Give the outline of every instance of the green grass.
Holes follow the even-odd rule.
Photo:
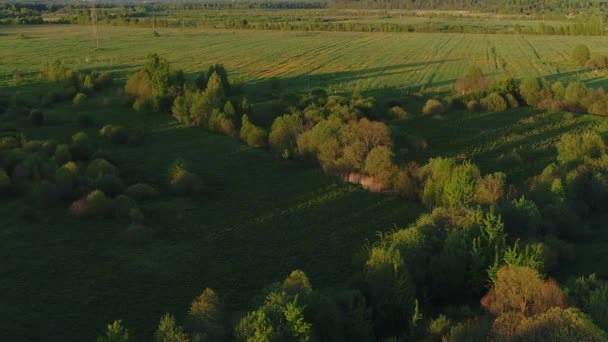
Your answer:
[[[92,136],[102,123],[113,123],[146,128],[150,133],[147,142],[139,147],[116,148],[105,144],[101,147],[115,153],[124,178],[130,182],[143,181],[165,186],[168,166],[177,158],[183,158],[192,170],[201,176],[209,190],[198,198],[178,198],[165,194],[160,199],[143,206],[147,221],[158,232],[150,243],[139,246],[126,245],[119,237],[128,224],[113,220],[73,219],[68,216],[66,203],[23,219],[23,209],[29,206],[26,201],[3,198],[0,255],[4,261],[1,269],[0,302],[1,335],[16,340],[92,340],[109,321],[121,318],[142,339],[149,337],[163,312],[172,312],[181,317],[187,312],[189,302],[206,287],[213,287],[237,313],[251,307],[254,297],[268,284],[282,279],[293,269],[304,269],[316,288],[340,288],[359,266],[352,258],[360,253],[367,240],[374,241],[376,232],[403,226],[415,219],[420,211],[419,205],[396,198],[366,192],[354,186],[345,185],[317,169],[295,162],[280,162],[264,151],[248,148],[233,138],[211,135],[200,129],[181,127],[163,114],[137,114],[122,106],[101,107],[93,98],[95,128],[87,130]],[[79,128],[67,120],[73,110],[68,104],[49,112],[56,124],[26,131],[28,137],[66,140]]]
[[[100,51],[96,51],[92,32],[88,26],[45,25],[47,26],[7,27],[0,42],[0,82],[11,84],[15,72],[25,73],[36,71],[42,63],[58,59],[76,68],[100,68],[123,74],[140,65],[148,53],[156,52],[167,58],[175,67],[190,72],[199,71],[214,63],[222,63],[230,70],[233,80],[260,82],[271,77],[281,78],[284,88],[299,92],[319,86],[334,92],[350,91],[357,86],[364,90],[373,90],[386,87],[407,90],[444,91],[449,89],[457,77],[470,65],[478,65],[486,75],[494,78],[542,76],[552,79],[564,80],[579,79],[596,86],[604,84],[605,73],[579,72],[569,61],[569,54],[577,43],[587,44],[594,53],[608,54],[608,37],[540,36],[485,34],[297,32],[240,30],[178,29],[158,28],[162,37],[154,38],[149,28],[100,26]],[[24,33],[31,38],[21,40],[20,33]]]
[[[419,205],[393,197],[372,194],[323,174],[318,168],[298,162],[278,161],[266,151],[248,148],[235,139],[177,125],[167,114],[135,113],[121,103],[114,89],[93,97],[82,111],[91,112],[96,125],[86,131],[93,137],[103,124],[111,123],[147,129],[149,136],[143,146],[119,148],[101,144],[115,155],[127,183],[144,181],[165,187],[167,169],[174,160],[181,157],[207,183],[208,191],[198,198],[171,197],[164,188],[162,198],[142,206],[148,222],[158,231],[150,243],[139,246],[126,245],[119,237],[128,223],[111,220],[74,220],[67,215],[66,203],[33,215],[26,201],[2,197],[0,239],[0,278],[0,336],[13,340],[92,340],[110,320],[121,319],[142,339],[149,337],[163,312],[172,312],[182,319],[191,300],[206,287],[214,287],[235,312],[247,310],[265,285],[283,278],[296,267],[306,271],[315,287],[325,289],[340,288],[361,263],[354,260],[366,242],[376,240],[376,232],[406,226],[422,211]],[[397,97],[403,99],[413,119],[391,125],[397,144],[396,149],[400,160],[425,162],[429,157],[442,155],[473,159],[486,172],[499,170],[495,160],[500,154],[517,148],[525,162],[506,171],[512,179],[521,180],[537,172],[554,158],[553,143],[566,131],[593,128],[606,136],[608,124],[605,118],[538,112],[527,108],[500,113],[448,113],[439,120],[419,115],[421,99],[405,96],[406,89],[423,89],[427,92],[445,92],[463,69],[472,64],[479,65],[486,74],[496,78],[538,76],[564,80],[579,79],[596,86],[603,84],[604,75],[577,71],[568,63],[568,54],[576,42],[588,43],[593,52],[608,53],[605,37],[580,37],[454,34],[325,33],[159,29],[161,37],[153,39],[150,29],[101,26],[101,51],[95,51],[93,37],[87,26],[52,26],[5,27],[0,42],[0,92],[34,94],[50,89],[55,85],[37,84],[34,74],[44,62],[60,59],[76,69],[104,69],[123,77],[140,66],[148,52],[157,52],[188,73],[205,70],[209,64],[224,63],[233,79],[249,82],[244,91],[258,107],[257,117],[267,125],[278,112],[259,113],[269,78],[276,77],[284,87],[298,93],[318,86],[340,94],[358,87],[381,100]],[[29,138],[67,141],[78,128],[72,121],[77,111],[66,103],[45,111],[52,121],[42,128],[27,128],[25,133]],[[585,247],[606,246],[606,237],[589,244],[580,244],[581,254],[575,265],[596,265],[571,269],[568,273],[601,268],[606,256],[585,251]],[[426,150],[410,150],[403,141],[410,135],[420,136],[430,144]],[[15,82],[14,73],[24,74],[23,80]],[[24,32],[30,39],[18,38]],[[105,96],[111,104],[103,105]]]

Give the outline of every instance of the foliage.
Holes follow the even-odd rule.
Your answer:
[[[191,304],[188,316],[188,325],[190,330],[202,341],[213,341],[224,340],[226,333],[226,328],[224,306],[214,290],[206,288]]]
[[[492,93],[481,100],[481,104],[485,110],[492,112],[503,112],[508,108],[506,100],[498,93]]]
[[[175,194],[182,195],[195,195],[199,193],[203,190],[203,184],[200,178],[195,174],[189,171],[187,167],[183,161],[178,160],[173,163],[169,170],[169,185],[171,189]]]
[[[107,326],[105,333],[97,338],[95,342],[127,342],[131,341],[128,330],[122,326],[122,322],[119,320],[117,320]]]
[[[189,342],[190,340],[188,336],[180,326],[178,326],[173,315],[169,314],[164,314],[161,318],[157,329],[154,334],[154,342]]]
[[[532,316],[541,314],[553,307],[566,308],[566,298],[562,291],[554,280],[543,281],[537,271],[532,268],[524,266],[511,266],[503,267],[497,271],[495,284],[487,295],[482,298],[481,303],[487,310],[494,314],[498,315],[511,312],[516,312],[525,316]]]
[[[589,49],[586,45],[582,44],[577,44],[572,51],[570,58],[572,62],[578,66],[584,66],[590,58],[590,53]]]
[[[431,99],[425,103],[425,104],[422,110],[424,114],[431,115],[436,115],[441,114],[445,111],[445,107],[444,106],[439,100]]]
[[[268,143],[270,147],[276,155],[282,156],[287,159],[297,153],[297,137],[304,132],[304,125],[302,120],[299,115],[295,114],[285,115],[276,118],[272,125],[269,136]]]
[[[125,194],[130,197],[136,200],[141,201],[154,199],[158,197],[159,195],[158,191],[152,186],[148,184],[144,183],[137,183],[130,186],[125,190]]]
[[[267,134],[262,128],[257,126],[250,122],[248,115],[243,115],[242,120],[240,135],[241,139],[249,146],[258,148],[266,146],[267,142]]]

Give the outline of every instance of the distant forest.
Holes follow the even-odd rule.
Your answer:
[[[470,10],[509,13],[529,14],[534,13],[570,13],[575,14],[580,12],[593,13],[604,12],[608,6],[608,0],[475,0],[335,0],[319,1],[315,0],[279,1],[264,1],[250,0],[228,1],[202,1],[198,0],[178,1],[165,1],[161,0],[147,3],[147,6],[151,3],[179,3],[187,8],[191,6],[193,8],[264,8],[279,9],[343,7],[424,10]],[[53,12],[65,7],[88,7],[88,4],[77,1],[51,2],[27,2],[7,3],[1,7],[25,8],[37,12]],[[117,5],[124,5],[128,6],[141,5],[141,2],[133,1],[113,1],[98,1],[97,7],[113,7]]]

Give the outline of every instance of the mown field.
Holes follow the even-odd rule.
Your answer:
[[[25,205],[26,201],[1,198],[0,255],[4,263],[0,268],[0,340],[92,340],[110,320],[123,319],[137,336],[149,336],[164,311],[184,316],[189,302],[206,287],[215,288],[233,310],[245,311],[262,288],[297,268],[304,270],[315,287],[329,289],[340,286],[356,266],[354,259],[367,241],[375,241],[377,232],[405,226],[421,213],[420,205],[394,197],[372,194],[323,174],[319,169],[302,163],[279,161],[264,150],[251,149],[234,139],[179,125],[167,114],[137,113],[115,99],[122,99],[116,88],[93,97],[81,111],[90,113],[96,125],[86,130],[93,137],[105,123],[144,128],[149,136],[142,146],[121,148],[102,146],[114,155],[128,183],[143,181],[163,185],[169,165],[180,157],[207,182],[208,190],[203,197],[184,199],[166,195],[142,207],[160,233],[152,242],[139,246],[124,245],[119,236],[125,225],[111,220],[73,220],[63,206],[41,213]],[[484,172],[504,169],[496,162],[500,154],[517,149],[525,162],[505,171],[518,181],[539,171],[555,156],[553,144],[563,132],[590,128],[607,135],[608,123],[604,118],[521,109],[502,113],[449,113],[440,118],[417,116],[422,104],[413,94],[428,96],[446,91],[467,66],[479,65],[487,75],[495,78],[541,76],[554,80],[582,80],[591,86],[605,85],[605,73],[577,72],[568,59],[574,44],[585,43],[596,53],[608,53],[606,37],[526,36],[508,35],[296,32],[159,29],[161,36],[153,39],[151,29],[100,26],[100,48],[98,52],[89,26],[4,27],[0,33],[0,92],[31,94],[50,86],[36,83],[36,73],[42,64],[57,59],[76,69],[107,70],[122,78],[140,66],[147,54],[156,51],[175,66],[190,73],[204,70],[213,63],[225,64],[233,80],[245,83],[245,92],[255,105],[259,89],[270,89],[274,77],[282,88],[299,93],[316,87],[343,94],[357,88],[380,99],[401,98],[414,119],[391,124],[399,159],[424,161],[433,156],[454,156],[473,159]],[[74,121],[76,110],[68,102],[48,110],[49,124],[41,128],[26,128],[28,138],[67,141],[78,128]],[[588,252],[571,267],[600,270],[607,256]],[[426,140],[428,147],[414,150],[406,142],[413,136]],[[282,113],[255,112],[261,122]]]
[[[586,73],[580,75],[569,61],[569,55],[575,44],[582,43],[590,46],[593,53],[608,54],[607,37],[591,37],[462,34],[302,32],[235,30],[179,29],[158,28],[161,37],[153,38],[151,29],[122,27],[100,26],[100,50],[96,51],[92,28],[85,26],[58,26],[3,27],[0,45],[0,78],[4,84],[13,82],[14,74],[37,71],[40,65],[51,60],[59,59],[77,68],[100,68],[121,73],[128,72],[140,64],[149,52],[158,52],[184,71],[199,71],[214,63],[223,63],[231,72],[232,78],[237,81],[261,81],[273,77],[280,78],[288,90],[301,91],[315,87],[327,88],[334,92],[350,91],[357,86],[364,91],[385,88],[396,88],[404,91],[421,90],[428,92],[448,90],[456,78],[470,65],[480,66],[485,74],[495,78],[540,76],[567,81],[573,79],[585,80],[590,85],[601,85],[606,74]]]

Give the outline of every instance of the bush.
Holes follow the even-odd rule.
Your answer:
[[[594,132],[589,131],[579,134],[574,134],[568,133],[564,134],[556,145],[558,152],[557,158],[560,163],[568,165],[568,164],[584,162],[587,159],[598,159],[606,154],[606,146],[601,136]]]
[[[398,120],[405,120],[409,118],[409,115],[402,107],[398,106],[394,106],[389,109],[389,116],[391,119]]]
[[[582,44],[577,44],[579,45],[576,45],[571,54],[571,61],[578,66],[584,66],[590,58],[590,53],[589,49],[586,45]]]
[[[520,93],[522,97],[527,104],[531,106],[535,106],[542,100],[541,92],[543,89],[543,82],[536,78],[530,78],[522,81],[520,85]]]
[[[143,183],[138,183],[130,186],[126,189],[125,194],[131,198],[140,201],[147,200],[156,199],[159,195],[158,191],[150,185]]]
[[[381,182],[385,184],[394,172],[393,161],[393,154],[391,150],[388,146],[377,146],[372,149],[367,156],[365,160],[365,164],[364,171],[369,175],[375,178]]]
[[[571,82],[566,89],[565,94],[564,100],[571,106],[575,109],[579,109],[584,106],[583,101],[588,94],[588,89],[580,82]]]
[[[99,133],[102,137],[106,138],[111,142],[115,144],[126,144],[129,139],[129,133],[125,128],[121,126],[109,125],[105,125],[100,129]]]
[[[519,102],[511,93],[507,93],[505,96],[505,98],[510,108],[518,108],[519,106]]]
[[[586,62],[585,66],[593,69],[598,70],[606,69],[608,66],[608,57],[603,55],[594,55]]]
[[[444,112],[445,108],[443,104],[438,100],[434,99],[429,99],[425,104],[423,108],[423,113],[429,115],[436,115],[441,114]]]
[[[73,157],[80,160],[89,158],[93,152],[93,148],[92,143],[89,138],[87,134],[83,132],[78,132],[72,136],[72,144],[70,150]]]
[[[72,101],[73,105],[77,107],[82,105],[87,98],[87,95],[79,92],[74,97]]]
[[[203,186],[202,182],[199,177],[187,170],[187,169],[184,163],[180,161],[176,161],[172,166],[169,171],[169,184],[171,189],[175,194],[182,195],[193,195],[198,194],[202,190]]]
[[[248,115],[243,115],[242,120],[242,124],[240,134],[241,139],[249,146],[254,147],[262,147],[266,146],[267,142],[267,133],[261,128],[252,124],[249,120]]]
[[[504,198],[505,194],[506,176],[504,173],[498,172],[493,174],[488,174],[478,181],[476,190],[475,197],[476,202],[485,205],[490,205],[495,204]]]
[[[491,93],[491,94],[481,100],[481,103],[484,108],[488,111],[495,112],[502,112],[506,110],[507,108],[507,103],[503,97],[497,93]]]
[[[86,176],[94,180],[96,180],[102,177],[109,175],[118,175],[118,169],[111,163],[104,159],[98,158],[90,162],[86,170]]]
[[[43,125],[44,121],[44,114],[39,110],[32,110],[29,115],[28,117],[28,121],[32,126],[39,127]]]
[[[466,106],[468,111],[473,112],[479,111],[481,108],[481,104],[476,100],[471,100],[469,101],[468,101]]]
[[[470,92],[483,90],[489,87],[490,82],[484,76],[480,68],[476,66],[472,66],[467,69],[467,71],[456,80],[454,87],[454,92],[462,95]]]
[[[288,158],[294,155],[297,150],[297,138],[304,130],[304,125],[301,118],[298,114],[293,114],[291,115],[284,115],[276,118],[272,125],[268,140],[270,147],[276,155]]]
[[[138,112],[152,111],[154,107],[153,101],[152,100],[148,98],[140,97],[135,100],[132,106],[133,109]]]
[[[489,312],[498,315],[505,313],[514,312],[526,316],[530,316],[540,314],[553,307],[566,308],[566,298],[562,291],[554,280],[544,281],[536,270],[528,267],[512,266],[505,266],[498,270],[494,286],[487,295],[482,298],[481,303]]]
[[[104,192],[100,190],[95,190],[90,193],[84,197],[72,203],[70,207],[70,211],[71,215],[77,218],[88,217],[92,216],[96,217],[100,217],[105,216],[110,212],[111,204],[111,200],[107,198]]]
[[[192,301],[188,315],[188,327],[196,334],[200,334],[202,341],[220,341],[224,339],[226,332],[225,314],[224,305],[213,289],[206,288],[199,296]]]

